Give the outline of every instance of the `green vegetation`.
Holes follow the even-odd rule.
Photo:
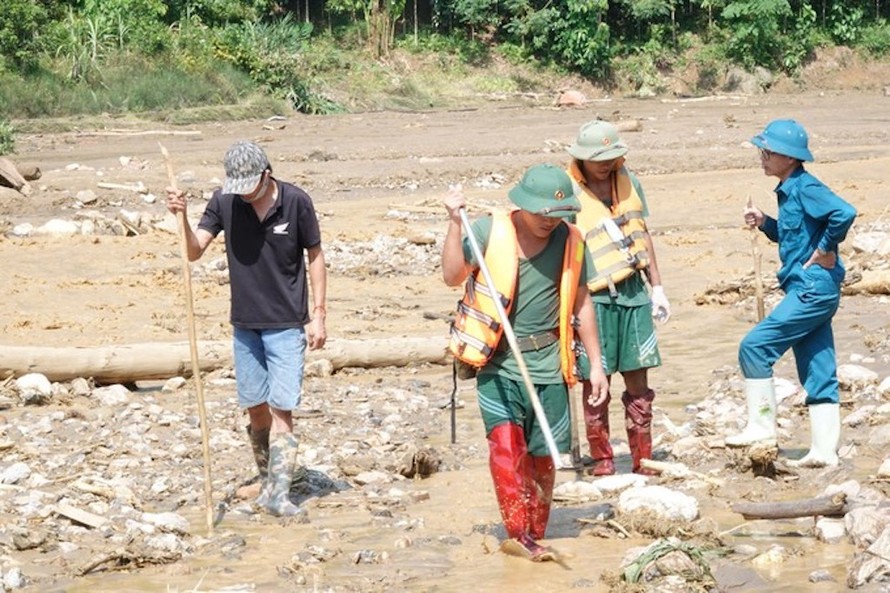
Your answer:
[[[11,124],[5,119],[0,119],[0,156],[14,152],[15,146],[15,130]]]
[[[693,93],[712,90],[732,64],[751,70],[758,67],[792,76],[810,61],[818,47],[849,46],[870,58],[890,56],[890,3],[885,0],[513,0],[323,0],[311,3],[246,0],[6,0],[0,15],[0,115],[11,119],[138,112],[175,121],[206,118],[226,111],[232,105],[249,105],[248,111],[272,113],[292,108],[309,114],[362,109],[422,109],[481,95],[535,92],[556,86],[569,75],[586,79],[602,86],[644,94],[664,92],[676,72],[696,74],[687,84]],[[0,134],[12,134],[0,125]]]

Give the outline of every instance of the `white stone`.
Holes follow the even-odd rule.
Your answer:
[[[596,488],[603,492],[609,493],[621,491],[631,487],[637,487],[644,486],[648,481],[648,477],[638,474],[617,474],[610,476],[606,476],[596,479],[592,483]]]
[[[94,191],[88,190],[82,190],[77,192],[76,199],[83,204],[89,204],[94,202],[97,200],[97,196]]]
[[[878,374],[871,370],[861,366],[853,364],[844,364],[837,367],[837,377],[841,388],[850,389],[869,385],[876,384],[878,380]]]
[[[878,394],[885,398],[890,397],[890,375],[882,380],[877,389]]]
[[[184,377],[178,376],[169,379],[165,382],[162,388],[162,392],[168,393],[177,391],[186,385],[187,381]]]
[[[39,235],[60,237],[61,236],[67,236],[79,234],[80,230],[78,223],[68,220],[56,219],[52,219],[34,230],[34,234]]]
[[[98,388],[93,391],[92,395],[98,399],[103,406],[113,406],[126,403],[130,400],[131,392],[124,386],[120,384],[116,384],[105,387]]]
[[[389,483],[393,477],[386,473],[378,471],[369,471],[367,472],[362,472],[355,476],[354,480],[357,484],[361,485],[377,483]]]
[[[38,373],[30,373],[16,379],[16,387],[22,395],[41,394],[39,395],[48,396],[52,394],[52,384],[45,375]]]
[[[11,235],[17,237],[27,237],[32,235],[34,231],[34,226],[30,223],[20,223],[22,224],[15,225],[11,231]]]
[[[817,539],[826,543],[833,544],[842,542],[846,537],[846,531],[844,523],[844,519],[838,518],[832,518],[822,517],[816,522],[815,531]]]
[[[15,484],[27,478],[31,473],[30,467],[25,462],[16,462],[4,469],[2,473],[0,473],[0,483],[7,484]]]
[[[638,510],[648,510],[666,519],[692,521],[699,517],[699,506],[696,499],[683,493],[661,486],[645,486],[627,489],[619,495],[618,508],[623,512],[632,512]]]
[[[888,253],[887,249],[890,244],[890,236],[887,232],[877,231],[866,231],[864,232],[857,232],[853,238],[852,245],[854,251],[874,254],[885,255]]]
[[[8,591],[23,588],[27,583],[20,567],[12,567],[9,571],[2,575],[2,580],[3,588]]]
[[[856,427],[870,420],[875,410],[875,406],[866,404],[856,409],[845,417],[843,419],[842,424],[851,427]]]
[[[886,478],[890,477],[890,458],[886,458],[882,463],[877,472],[878,477]]]
[[[163,513],[142,513],[141,520],[165,531],[182,534],[189,534],[189,522],[183,517],[175,513],[169,512]]]
[[[575,481],[565,482],[560,484],[554,488],[553,494],[554,500],[585,501],[602,499],[602,492],[592,483],[580,480]]]
[[[757,568],[767,569],[773,566],[784,563],[787,558],[788,554],[784,547],[776,544],[774,544],[766,551],[753,558],[751,562]]]

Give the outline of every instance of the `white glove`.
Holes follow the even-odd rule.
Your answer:
[[[671,311],[670,304],[661,285],[652,286],[651,298],[652,310],[652,316],[657,320],[663,323],[667,322],[671,315]]]

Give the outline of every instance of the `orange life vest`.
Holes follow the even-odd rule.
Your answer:
[[[615,285],[626,279],[638,270],[644,270],[649,264],[649,256],[644,238],[647,230],[643,214],[643,204],[630,178],[629,172],[622,166],[611,175],[612,187],[612,207],[608,207],[590,191],[576,161],[571,161],[568,172],[576,186],[576,192],[583,206],[577,217],[576,223],[583,233],[596,268],[596,275],[588,284],[589,292],[597,292],[608,287],[611,293],[615,294]],[[604,223],[610,218],[622,236],[611,237]]]
[[[467,279],[464,296],[458,303],[455,319],[451,327],[449,349],[456,358],[476,368],[481,368],[489,361],[498,346],[504,331],[492,294],[480,269]],[[571,386],[577,382],[574,372],[575,358],[573,349],[574,331],[572,320],[585,246],[580,232],[574,225],[566,223],[569,231],[564,252],[562,271],[559,284],[559,336],[561,369],[566,382]],[[519,263],[518,246],[515,227],[511,219],[512,213],[494,210],[491,231],[484,254],[485,263],[495,285],[495,292],[508,316],[513,304]]]

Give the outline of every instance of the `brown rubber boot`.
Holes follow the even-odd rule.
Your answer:
[[[613,475],[615,471],[613,456],[613,450],[610,443],[609,406],[612,395],[608,394],[604,402],[594,407],[589,403],[588,394],[585,393],[582,397],[587,438],[590,450],[590,455],[594,463],[593,467],[588,470],[589,474],[596,476]]]
[[[622,401],[625,407],[625,419],[628,438],[633,464],[632,472],[644,475],[657,475],[657,472],[641,467],[641,459],[651,459],[652,451],[651,423],[652,417],[652,403],[656,394],[650,389],[640,395],[631,395],[627,392],[622,393]]]

